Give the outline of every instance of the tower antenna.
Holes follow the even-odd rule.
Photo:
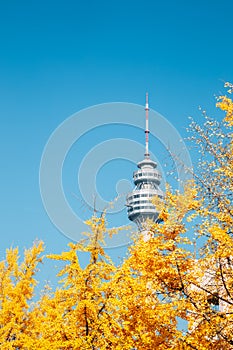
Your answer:
[[[146,93],[146,103],[145,107],[146,117],[146,121],[145,136],[146,136],[145,139],[145,157],[148,158],[149,158],[149,108],[148,97],[148,93]]]

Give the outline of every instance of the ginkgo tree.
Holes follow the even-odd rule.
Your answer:
[[[25,250],[24,259],[22,263],[19,262],[19,258],[18,249],[9,249],[6,253],[6,259],[0,263],[0,348],[6,350],[20,348],[18,349],[29,348],[32,342],[30,329],[32,324],[32,319],[31,300],[33,296],[36,281],[34,276],[36,271],[37,266],[41,261],[40,253],[43,251],[43,244],[38,241],[30,250]]]
[[[0,262],[0,348],[32,350],[41,349],[68,350],[131,349],[169,349],[186,350],[233,349],[233,240],[232,235],[233,213],[232,205],[233,175],[233,140],[232,136],[233,116],[233,103],[229,96],[220,96],[216,105],[225,113],[222,123],[205,116],[205,125],[201,126],[192,121],[192,139],[199,147],[201,158],[192,180],[185,185],[183,193],[175,192],[168,187],[163,201],[154,198],[153,202],[160,210],[160,223],[148,223],[147,240],[139,234],[135,234],[127,255],[118,267],[114,264],[104,250],[104,239],[106,234],[117,234],[117,230],[108,230],[104,211],[100,216],[95,215],[86,222],[88,229],[85,239],[75,244],[69,243],[69,250],[57,255],[51,255],[44,258],[45,265],[47,259],[60,260],[63,266],[58,274],[59,285],[55,291],[48,287],[41,295],[37,302],[33,302],[34,289],[36,284],[35,275],[38,263],[42,261],[43,244],[39,242],[25,252],[24,260],[20,263],[17,249],[7,250],[5,261]],[[79,252],[87,252],[90,261],[82,268],[79,259]],[[198,253],[196,247],[196,238],[204,242]],[[232,84],[225,84],[229,94],[233,91]]]

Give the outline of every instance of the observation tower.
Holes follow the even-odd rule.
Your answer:
[[[157,196],[160,198],[163,198],[163,193],[159,186],[161,182],[161,175],[157,168],[157,163],[150,159],[149,148],[149,113],[148,94],[146,94],[146,101],[145,110],[146,114],[145,141],[145,150],[144,159],[137,164],[138,169],[133,174],[133,178],[135,186],[133,191],[127,195],[126,200],[127,212],[129,220],[134,221],[137,225],[140,232],[146,229],[145,225],[148,218],[149,219],[157,223],[159,213],[155,206],[151,202],[152,197]]]

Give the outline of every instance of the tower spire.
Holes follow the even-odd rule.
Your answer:
[[[146,136],[145,139],[145,157],[148,158],[149,158],[149,108],[148,97],[148,93],[146,93],[146,103],[145,105],[146,119],[145,136]]]
[[[156,206],[152,204],[152,198],[155,197],[163,198],[163,193],[159,186],[161,182],[161,175],[158,170],[156,162],[150,159],[148,142],[149,140],[149,125],[148,118],[149,114],[148,93],[146,95],[145,113],[146,115],[146,125],[145,130],[146,140],[144,159],[137,164],[138,169],[133,173],[133,177],[135,188],[127,195],[126,202],[128,217],[129,219],[137,224],[140,231],[144,232],[147,225],[147,218],[157,223],[159,215],[159,210]]]

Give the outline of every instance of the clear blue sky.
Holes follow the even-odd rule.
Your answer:
[[[0,93],[1,141],[1,232],[0,259],[8,246],[29,247],[37,237],[45,242],[48,252],[61,252],[69,240],[59,232],[50,221],[43,207],[39,187],[39,171],[40,161],[44,147],[52,132],[72,114],[84,108],[97,104],[115,101],[144,104],[145,92],[149,91],[151,107],[166,117],[175,127],[184,136],[189,114],[199,119],[198,105],[202,106],[214,115],[214,95],[223,91],[223,81],[233,81],[233,29],[232,22],[233,4],[232,0],[158,1],[119,0],[115,1],[21,1],[11,0],[0,2]],[[128,171],[125,176],[131,176],[134,166],[122,164],[114,169],[106,166],[108,177],[112,170],[115,175],[107,180],[108,188],[115,187],[116,173],[121,178],[120,168]],[[76,192],[75,175],[69,173],[69,169],[77,169],[74,151],[66,173],[66,183],[70,182],[69,193]],[[106,129],[102,129],[95,135],[86,140],[83,150],[88,153],[87,145],[98,143],[102,137],[106,140]],[[137,140],[141,137],[135,130],[119,130],[119,137],[125,137],[131,132],[130,137]],[[100,179],[106,180],[103,169]],[[108,134],[113,135],[111,129]],[[123,223],[127,223],[127,217]]]

